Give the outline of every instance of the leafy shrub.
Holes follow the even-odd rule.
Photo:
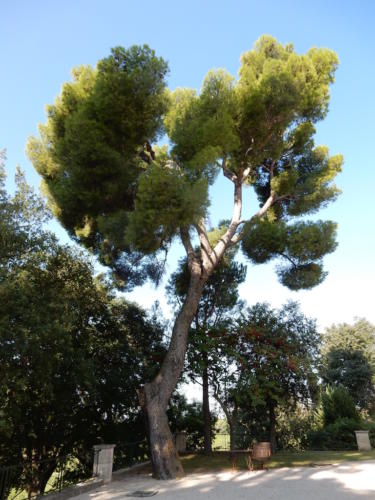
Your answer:
[[[309,447],[312,449],[321,450],[356,450],[357,448],[355,434],[354,430],[359,430],[361,426],[358,419],[352,419],[345,417],[336,419],[336,421],[327,425],[320,430],[312,431],[308,434]]]
[[[284,409],[278,409],[277,420],[277,443],[279,449],[290,450],[302,450],[308,448],[308,437],[314,426],[314,416],[312,411],[298,404],[294,411],[288,411]]]
[[[357,450],[357,445],[354,431],[362,429],[363,423],[352,399],[347,389],[341,386],[333,387],[328,386],[322,395],[320,407],[317,412],[317,423],[320,428],[310,431],[307,436],[310,449],[329,450]]]
[[[321,404],[322,402],[323,421],[325,426],[335,423],[339,419],[345,418],[350,420],[357,421],[357,429],[360,417],[353,400],[350,395],[347,389],[341,386],[336,387],[327,387],[322,396]]]
[[[204,421],[202,403],[196,402],[188,403],[185,397],[178,393],[174,393],[170,401],[167,413],[171,429],[173,434],[183,431],[186,432],[186,446],[188,450],[198,450],[203,449],[204,437]],[[213,440],[215,433],[215,425],[218,417],[211,411],[211,439]]]

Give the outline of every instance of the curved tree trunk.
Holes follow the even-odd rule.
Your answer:
[[[151,383],[145,384],[144,388],[145,404],[147,411],[150,445],[154,477],[161,479],[171,479],[183,475],[183,469],[177,453],[170,429],[166,412],[170,397],[183,370],[189,329],[197,308],[204,285],[208,278],[199,268],[192,273],[188,292],[184,303],[177,317],[174,325],[169,349],[159,373]]]
[[[202,357],[204,365],[202,376],[203,388],[203,404],[204,430],[204,453],[208,454],[212,452],[211,434],[211,419],[209,401],[209,391],[208,370],[207,366],[208,362],[207,357],[207,353],[203,353]]]
[[[219,263],[229,245],[237,243],[236,232],[241,220],[242,198],[242,184],[250,173],[250,166],[238,175],[230,173],[230,177],[234,185],[234,203],[232,220],[225,234],[221,237],[213,249],[207,236],[204,218],[198,221],[195,227],[198,233],[200,242],[200,256],[196,253],[191,243],[188,227],[180,227],[181,239],[186,251],[188,265],[190,272],[190,282],[187,296],[174,324],[169,349],[158,374],[152,382],[145,384],[144,393],[149,425],[149,433],[154,476],[161,479],[174,478],[184,473],[176,450],[166,414],[168,403],[171,395],[183,370],[187,344],[187,339],[190,326],[198,307],[203,288],[210,274]],[[261,217],[272,203],[272,195],[256,216]],[[224,173],[228,172],[223,164]]]

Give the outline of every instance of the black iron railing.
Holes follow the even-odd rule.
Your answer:
[[[137,464],[149,460],[149,450],[148,443],[146,439],[134,442],[126,443],[120,443],[116,444],[114,451],[114,459],[113,470],[115,471],[126,467],[130,467]]]
[[[70,455],[43,460],[24,461],[20,464],[0,467],[0,500],[23,500],[36,498],[52,492],[58,492],[67,487],[94,476],[98,468],[98,462],[100,449],[95,449],[94,458],[91,451],[84,455],[70,454]],[[117,443],[114,452],[113,470],[114,471],[147,461],[149,457],[149,447],[146,439],[127,443]]]
[[[213,440],[212,445],[212,449],[215,451],[226,451],[230,450],[230,435],[227,433],[216,433]]]
[[[70,456],[58,457],[36,461],[26,461],[22,464],[10,466],[0,467],[0,500],[16,500],[32,499],[43,495],[47,493],[58,492],[64,488],[91,476],[92,466],[92,458],[89,465],[86,458],[80,459],[76,456],[68,455]]]

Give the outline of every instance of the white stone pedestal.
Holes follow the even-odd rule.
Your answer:
[[[368,451],[372,449],[369,438],[369,434],[368,431],[355,431],[358,448],[361,451]]]
[[[100,478],[105,482],[109,482],[112,480],[113,458],[114,449],[116,445],[112,444],[102,444],[94,446],[94,453],[93,476]]]
[[[175,442],[176,446],[176,449],[178,453],[182,453],[186,452],[186,432],[183,431],[176,434]]]

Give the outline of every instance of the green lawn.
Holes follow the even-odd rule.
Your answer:
[[[221,433],[215,435],[213,440],[212,447],[213,450],[221,450],[219,451],[229,450],[230,446],[230,438],[229,434]]]
[[[266,465],[270,468],[309,466],[340,463],[346,461],[375,460],[375,450],[367,452],[351,451],[315,451],[293,452],[277,452]],[[228,469],[232,469],[232,463],[228,452],[214,452],[208,456],[201,454],[188,454],[181,457],[183,466],[186,472],[206,472],[214,470]],[[247,469],[244,458],[238,459],[238,469]]]

